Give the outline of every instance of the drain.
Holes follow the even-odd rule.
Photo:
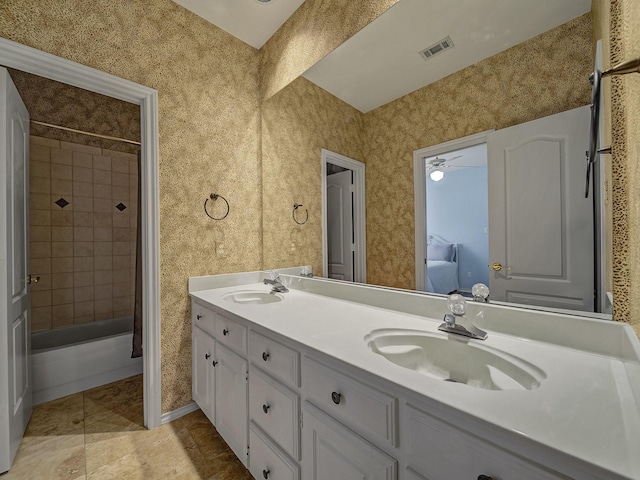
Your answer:
[[[447,378],[449,379],[444,379],[445,383],[446,382],[461,383],[451,378]]]

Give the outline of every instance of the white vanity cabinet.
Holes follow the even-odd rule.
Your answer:
[[[246,352],[247,344],[247,327],[242,324],[192,301],[192,397],[236,455],[246,466],[248,462],[248,422],[247,418],[248,396],[248,360],[241,353]]]
[[[303,326],[299,311],[307,305],[296,304],[295,290],[285,295],[285,300],[270,310],[236,306],[223,300],[227,290],[217,294],[212,290],[193,297],[193,397],[238,457],[257,480],[342,480],[366,478],[372,480],[513,480],[626,479],[638,476],[609,476],[607,470],[539,441],[456,407],[455,402],[446,403],[437,397],[400,383],[350,359],[346,353],[351,343],[327,343],[333,332],[341,332],[342,326],[316,313],[312,323]],[[364,333],[352,340],[363,342]],[[287,318],[286,308],[296,309]],[[325,320],[332,328],[323,331]],[[309,302],[318,302],[318,297],[310,297]]]

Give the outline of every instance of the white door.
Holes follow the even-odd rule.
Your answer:
[[[353,270],[354,262],[353,213],[352,172],[347,170],[327,176],[327,225],[329,278],[350,281],[354,280]]]
[[[585,179],[585,152],[588,148],[589,105],[494,132],[488,135],[490,286],[492,299],[525,304],[589,311],[594,309],[594,277],[592,200],[584,197]]]
[[[0,473],[9,470],[32,412],[30,366],[30,314],[28,236],[28,191],[29,115],[6,69],[0,67],[0,206],[0,284]]]

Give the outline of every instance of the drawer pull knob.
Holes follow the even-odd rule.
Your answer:
[[[199,320],[203,318],[203,315],[197,314],[196,318],[198,319],[196,320]]]
[[[262,358],[264,362],[268,361],[268,360],[270,356],[270,354],[266,352],[263,352],[262,354]]]
[[[210,354],[206,353],[208,354],[205,354],[205,359],[208,360],[210,358]]]
[[[263,470],[262,472],[264,479],[268,479],[270,474],[270,470]]]
[[[263,404],[262,408],[264,413],[267,414],[270,408],[270,405],[266,404]]]
[[[337,405],[341,403],[341,394],[337,392],[332,392],[331,397],[333,402]]]
[[[212,364],[214,368],[218,363],[218,361],[213,360],[212,363]]]
[[[229,330],[225,328],[224,330],[223,328],[223,335],[226,336],[228,335],[229,331]]]
[[[477,480],[493,480],[492,477],[484,475],[479,475],[477,478]]]

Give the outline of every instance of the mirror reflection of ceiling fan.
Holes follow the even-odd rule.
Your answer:
[[[480,165],[464,165],[454,161],[458,159],[464,157],[464,155],[458,155],[448,159],[442,158],[437,156],[426,163],[426,168],[430,178],[434,181],[437,182],[443,179],[445,171],[449,169],[472,168],[482,166]]]

